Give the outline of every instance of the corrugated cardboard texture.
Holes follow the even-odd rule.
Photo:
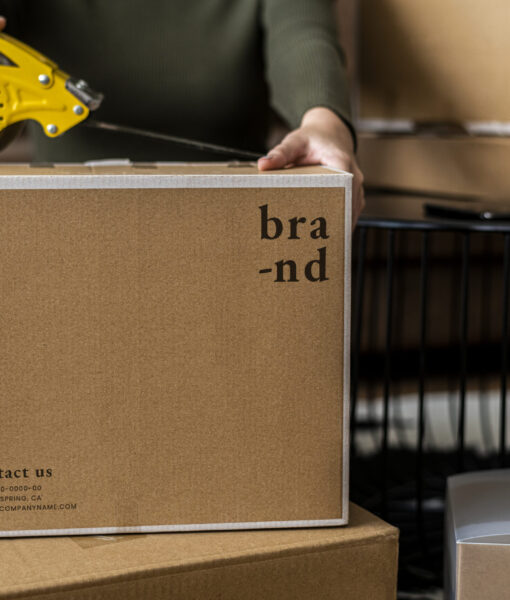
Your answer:
[[[505,138],[475,137],[447,137],[379,136],[367,134],[359,134],[359,160],[365,176],[366,185],[374,187],[386,187],[403,190],[462,196],[468,198],[480,198],[510,204],[508,191],[510,187],[510,177],[508,167],[510,160],[510,140]]]
[[[455,600],[501,600],[509,596],[510,584],[510,575],[509,571],[510,557],[510,545],[492,545],[488,542],[484,544],[460,544],[458,558],[459,571],[457,581],[457,594]]]
[[[346,528],[334,528],[268,531],[135,535],[104,538],[89,537],[67,538],[36,538],[20,540],[0,540],[0,598],[37,598],[41,600],[115,600],[119,599],[212,600],[315,600],[393,600],[396,596],[396,583],[398,531],[358,507],[351,506],[351,524]]]
[[[510,106],[507,100],[510,94],[510,82],[507,64],[510,51],[510,5],[507,0],[492,0],[488,2],[477,0],[361,0],[360,58],[361,68],[361,116],[366,118],[409,119],[424,121],[510,121]]]
[[[0,318],[2,333],[0,392],[2,435],[0,447],[0,532],[93,528],[194,526],[207,529],[219,524],[246,525],[344,519],[344,373],[344,258],[346,250],[344,188],[199,189],[81,189],[0,191]],[[278,239],[261,239],[261,207],[267,205],[268,216],[280,218],[284,231]],[[306,278],[306,265],[320,256],[320,247],[327,253],[324,282]],[[276,260],[295,260],[297,282],[277,282]],[[327,220],[327,239],[315,239],[309,222],[320,216]],[[289,218],[305,217],[296,239],[289,239]],[[319,263],[314,263],[308,274],[319,277]],[[281,270],[288,280],[291,266]]]

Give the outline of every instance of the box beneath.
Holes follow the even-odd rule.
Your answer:
[[[191,598],[233,600],[351,600],[390,600],[396,597],[398,531],[357,506],[351,506],[351,524],[346,528],[138,535],[0,540],[0,598],[37,598],[43,600],[107,600],[145,598],[172,600],[187,600]]]

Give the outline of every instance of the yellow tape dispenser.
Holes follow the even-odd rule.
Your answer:
[[[47,136],[54,138],[86,120],[91,111],[98,109],[103,99],[103,95],[92,90],[85,81],[73,78],[61,70],[56,64],[34,49],[5,33],[0,33],[0,149],[4,148],[17,134],[27,119],[38,122]],[[261,153],[173,135],[136,128],[128,125],[120,125],[89,119],[84,124],[91,128],[170,143],[192,148],[199,151],[206,151],[246,159],[257,160]]]
[[[73,78],[59,69],[58,65],[27,45],[4,33],[0,33],[0,146],[5,147],[23,126],[24,121],[33,120],[39,123],[48,137],[56,137],[73,127],[87,118],[90,112],[95,110],[100,106],[103,96],[93,91],[85,81]]]

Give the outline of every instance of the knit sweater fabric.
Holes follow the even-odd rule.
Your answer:
[[[101,120],[262,152],[273,111],[291,128],[298,127],[304,112],[315,106],[329,107],[349,124],[350,114],[344,56],[338,43],[330,0],[0,0],[0,14],[7,17],[7,32],[41,51],[72,76],[87,80],[93,89],[104,93],[105,99],[94,117]],[[220,156],[167,143],[78,126],[56,139],[49,139],[35,126],[36,160],[70,162],[115,157],[136,160],[219,160]]]

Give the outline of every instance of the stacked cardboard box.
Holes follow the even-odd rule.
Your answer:
[[[51,600],[122,600],[126,599],[175,600],[313,600],[391,600],[396,599],[397,530],[364,511],[352,505],[350,527],[313,529],[200,533],[185,533],[96,537],[38,538],[19,540],[0,540],[0,598]]]
[[[471,200],[484,199],[501,205],[503,211],[510,203],[510,181],[508,171],[508,166],[510,159],[510,139],[502,137],[470,136],[456,136],[446,137],[399,135],[380,135],[372,133],[361,133],[359,137],[359,158],[367,178],[368,185],[375,188],[399,190],[411,193],[426,193],[432,195]]]
[[[350,528],[332,528],[348,522],[348,431],[350,284],[350,175],[316,166],[261,174],[254,165],[96,165],[0,168],[0,311],[2,326],[0,397],[3,427],[0,442],[0,533],[2,537],[299,528],[303,532],[142,536],[115,539],[5,540],[0,545],[0,596],[107,598],[136,597],[221,598],[392,598],[395,594],[397,537],[395,531],[357,508]]]
[[[0,482],[13,499],[0,514],[0,531],[3,535],[111,531],[204,529],[339,525],[347,522],[347,417],[349,348],[349,290],[350,175],[315,167],[261,175],[254,166],[138,166],[118,167],[2,167],[0,174],[0,252],[3,257],[0,311],[4,323],[0,396],[3,401]]]
[[[481,598],[488,600],[497,600],[507,597],[510,584],[510,575],[508,567],[510,556],[510,512],[508,500],[510,492],[510,470],[496,470],[468,473],[451,477],[448,482],[447,513],[445,535],[445,600],[477,600]]]
[[[357,111],[361,131],[390,133],[389,138],[362,134],[360,138],[360,159],[369,186],[398,188],[417,191],[497,198],[507,202],[509,183],[507,166],[510,155],[510,140],[496,137],[510,135],[510,110],[507,100],[510,90],[510,82],[507,72],[507,60],[510,44],[507,33],[510,22],[510,10],[507,0],[496,0],[488,6],[476,0],[431,0],[426,2],[402,0],[359,0],[359,21],[358,60],[359,88]],[[409,135],[415,131],[416,124],[457,133],[430,137]]]

